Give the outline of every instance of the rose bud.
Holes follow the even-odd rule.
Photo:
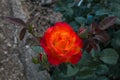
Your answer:
[[[87,28],[83,28],[83,27],[79,29],[78,34],[80,37],[84,39],[84,38],[88,38],[88,32]]]

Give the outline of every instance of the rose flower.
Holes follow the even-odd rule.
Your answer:
[[[82,53],[81,49],[83,44],[82,39],[79,38],[79,37],[74,31],[70,25],[64,22],[57,22],[55,25],[47,29],[42,38],[40,38],[40,44],[43,48],[45,52],[47,55],[48,60],[50,64],[58,66],[56,65],[58,65],[62,63],[66,63],[69,62],[73,64],[75,64],[81,59]]]

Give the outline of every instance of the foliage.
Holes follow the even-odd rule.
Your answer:
[[[55,11],[60,12],[63,14],[63,21],[67,22],[72,25],[72,26],[79,36],[84,39],[84,47],[83,52],[84,50],[83,56],[79,63],[76,65],[75,66],[80,70],[73,76],[77,77],[74,79],[74,77],[70,80],[109,80],[116,80],[120,79],[120,77],[117,76],[120,75],[120,73],[117,71],[120,71],[119,61],[120,61],[119,55],[120,51],[120,41],[119,43],[120,37],[119,35],[120,31],[119,18],[120,18],[119,14],[120,12],[119,7],[120,1],[118,0],[83,0],[83,2],[79,5],[78,5],[81,0],[59,0],[59,1],[56,7],[55,6]],[[114,71],[115,69],[116,73]],[[68,80],[70,79],[65,79]],[[116,65],[116,69],[115,67]]]

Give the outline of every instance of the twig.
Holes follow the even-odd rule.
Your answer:
[[[82,3],[83,1],[84,0],[80,0],[78,4],[79,7]]]

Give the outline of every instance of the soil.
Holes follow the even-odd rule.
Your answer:
[[[34,42],[34,40],[33,36],[28,33],[25,36],[24,40],[20,41],[19,39],[19,35],[20,31],[23,27],[21,26],[17,26],[6,21],[1,18],[0,19],[0,80],[50,80],[49,75],[46,71],[39,71],[38,73],[38,65],[33,64],[31,60],[33,56],[37,56],[36,55],[34,52],[30,47],[31,42]],[[0,0],[0,16],[5,16],[16,17],[21,19],[25,21],[31,17],[36,16],[37,14],[37,19],[34,20],[32,24],[35,26],[37,26],[37,29],[40,34],[43,34],[46,29],[56,22],[61,21],[61,16],[63,16],[59,13],[54,12],[53,9],[55,5],[55,0],[51,1],[53,0]]]

